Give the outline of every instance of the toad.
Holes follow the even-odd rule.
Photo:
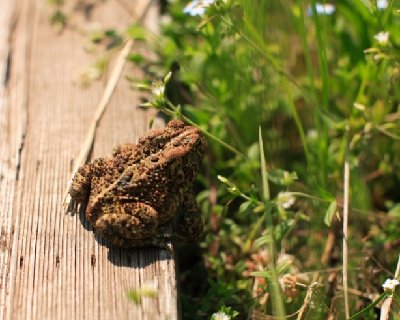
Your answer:
[[[192,126],[186,125],[181,120],[172,120],[167,125],[165,129],[153,130],[140,138],[138,144],[123,144],[114,149],[112,158],[99,158],[88,164],[81,166],[74,176],[69,192],[73,200],[79,203],[87,203],[86,212],[86,217],[93,224],[94,231],[117,246],[128,247],[139,247],[153,245],[163,247],[171,240],[194,241],[200,237],[202,230],[202,222],[192,189],[195,178],[199,171],[206,147],[206,142],[200,130]]]

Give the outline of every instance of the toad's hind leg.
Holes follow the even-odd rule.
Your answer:
[[[107,213],[107,208],[105,208],[104,213],[95,223],[94,227],[97,232],[112,243],[119,246],[128,247],[138,247],[148,245],[156,234],[158,226],[158,214],[156,210],[147,204],[141,203],[116,203],[111,207],[114,212]]]

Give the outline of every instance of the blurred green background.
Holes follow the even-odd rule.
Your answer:
[[[196,266],[186,263],[188,249],[181,249],[183,318],[204,319],[219,311],[243,319],[297,313],[293,318],[310,319],[344,318],[342,275],[342,228],[343,190],[347,182],[350,192],[348,258],[350,315],[367,307],[361,318],[375,320],[380,310],[370,305],[382,292],[381,283],[393,276],[399,251],[400,175],[399,85],[400,5],[394,1],[337,1],[333,2],[240,0],[236,1],[191,1],[165,1],[162,35],[152,42],[159,56],[159,63],[152,67],[162,75],[175,65],[166,89],[167,98],[180,109],[173,108],[173,115],[188,118],[210,134],[234,147],[239,152],[233,152],[211,137],[208,152],[197,186],[198,199],[207,228]],[[259,127],[261,132],[270,196],[265,200],[261,170]],[[274,301],[274,270],[284,310],[279,310],[279,302]],[[345,161],[350,165],[350,180],[345,182],[343,173]],[[399,318],[397,295],[392,308],[394,318]],[[195,10],[202,6],[206,9],[201,14]]]

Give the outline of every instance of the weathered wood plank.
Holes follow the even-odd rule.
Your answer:
[[[72,215],[66,213],[62,205],[62,199],[74,160],[85,137],[87,126],[104,89],[107,78],[84,90],[72,81],[80,69],[95,58],[83,50],[84,38],[77,30],[67,29],[58,35],[49,24],[49,9],[45,0],[3,1],[0,5],[0,76],[2,80],[0,96],[0,319],[169,319],[177,319],[177,304],[174,260],[170,253],[157,249],[124,250],[107,246],[103,240],[95,238],[90,227],[80,214]],[[93,157],[109,155],[114,146],[120,143],[136,141],[147,129],[148,120],[152,115],[135,107],[139,103],[137,94],[131,91],[123,78],[118,84],[116,91],[99,127],[93,151]],[[92,19],[110,27],[128,26],[132,21],[132,11],[127,9],[127,1],[108,0],[95,5]],[[127,297],[127,292],[149,283],[156,287],[158,298],[144,298],[140,305],[134,305]],[[146,19],[146,24],[154,29],[157,24],[157,7],[154,3]],[[138,76],[140,70],[133,70]]]

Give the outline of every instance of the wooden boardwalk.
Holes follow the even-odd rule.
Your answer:
[[[155,248],[128,250],[110,247],[101,239],[96,239],[82,214],[68,215],[62,203],[72,168],[72,163],[78,154],[87,132],[88,127],[108,80],[108,76],[84,90],[73,81],[81,68],[94,60],[93,56],[84,51],[85,35],[73,28],[67,28],[60,34],[49,24],[50,8],[47,0],[5,0],[0,3],[0,319],[178,319],[174,260],[170,253]],[[121,78],[97,131],[92,158],[110,155],[113,147],[124,142],[135,142],[147,130],[150,113],[136,108],[139,100],[138,94],[129,89],[127,81]],[[95,2],[91,22],[100,22],[103,26],[123,28],[132,23],[135,10],[146,0],[109,0]],[[145,297],[140,304],[135,304],[126,297],[129,290],[138,290],[144,286],[153,286],[158,294],[155,298]],[[144,23],[150,28],[156,28],[158,13],[157,4],[153,3],[148,10]],[[140,71],[131,69],[131,74],[140,77]]]

